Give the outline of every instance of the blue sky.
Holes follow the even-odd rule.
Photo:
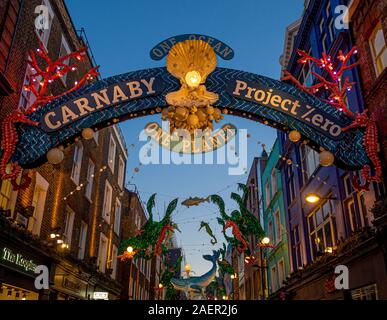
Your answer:
[[[85,28],[90,45],[103,78],[135,70],[156,67],[165,65],[165,59],[158,61],[151,60],[149,56],[150,49],[162,40],[172,36],[188,33],[204,34],[221,40],[233,48],[235,52],[234,59],[227,61],[218,58],[218,66],[247,71],[278,79],[280,72],[279,57],[282,53],[286,26],[301,17],[304,0],[274,0],[270,1],[254,0],[200,0],[192,1],[182,0],[114,1],[68,0],[66,2],[76,28]],[[236,182],[246,182],[247,175],[233,176],[228,175],[228,165],[157,165],[139,166],[139,151],[144,142],[138,141],[138,135],[147,123],[153,121],[160,122],[160,117],[157,115],[128,121],[120,124],[128,147],[129,155],[126,178],[127,183],[135,183],[144,202],[152,193],[157,192],[157,210],[162,218],[165,205],[175,197],[179,197],[179,203],[190,196],[206,196],[216,193],[224,197],[228,209],[234,209],[234,203],[228,200],[231,192],[236,190]],[[219,247],[224,240],[220,233],[220,228],[214,219],[217,213],[214,205],[208,203],[189,209],[179,206],[174,216],[182,232],[177,234],[178,244],[183,246],[188,261],[197,275],[207,271],[211,265],[200,256]],[[247,129],[250,136],[248,140],[248,169],[253,158],[262,152],[260,143],[265,143],[270,149],[277,135],[275,130],[252,121],[228,116],[222,123],[230,122],[240,129]],[[218,245],[212,246],[206,232],[197,232],[201,219],[209,222],[218,239]],[[134,168],[139,168],[139,173],[134,172]]]

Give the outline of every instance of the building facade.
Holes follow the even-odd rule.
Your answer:
[[[289,238],[290,267],[291,273],[284,288],[288,298],[299,299],[386,298],[386,271],[383,253],[378,244],[374,223],[375,217],[370,209],[383,192],[383,184],[373,184],[368,191],[356,192],[351,185],[352,176],[358,172],[348,172],[335,166],[327,167],[319,166],[318,151],[308,146],[308,141],[292,143],[284,133],[279,133],[280,152],[283,160],[278,166],[281,171],[286,213],[286,225]],[[317,1],[311,0],[306,2],[305,9],[293,47],[307,51],[313,56],[320,57],[323,51],[335,58],[340,50],[346,53],[354,44],[349,29],[335,29],[335,8],[339,5],[347,5],[347,1]],[[352,81],[357,82],[347,94],[348,105],[353,112],[363,112],[365,105],[358,69],[351,69],[344,74]],[[313,84],[312,67],[307,63],[302,65],[297,63],[297,53],[293,50],[286,67],[301,83],[308,85]],[[332,283],[335,267],[340,264],[349,267],[349,290],[344,291],[332,289]],[[322,198],[319,202],[312,204],[305,201],[307,194],[316,193]]]
[[[264,251],[265,261],[265,265],[267,272],[268,295],[274,298],[284,284],[284,282],[289,274],[289,269],[288,235],[286,231],[286,223],[282,181],[280,171],[276,168],[280,160],[280,151],[278,139],[277,138],[268,157],[267,162],[262,174],[261,179],[262,201],[264,228],[266,236],[270,239],[270,244],[273,248],[260,247]]]
[[[1,299],[87,299],[100,298],[117,299],[120,295],[121,285],[116,281],[117,273],[117,253],[121,237],[120,233],[122,200],[125,177],[127,150],[119,128],[113,126],[95,133],[93,138],[86,140],[79,137],[65,145],[57,146],[64,152],[64,160],[58,165],[46,163],[35,169],[31,169],[27,171],[32,179],[30,186],[24,190],[14,191],[9,181],[1,181],[0,203],[1,213],[1,240],[0,244],[3,255],[0,264]],[[0,98],[0,119],[16,108],[24,109],[33,103],[35,97],[21,88],[30,82],[31,68],[27,65],[28,51],[37,48],[39,39],[43,44],[52,60],[84,47],[85,42],[77,33],[64,2],[60,0],[38,0],[36,1],[5,1],[6,14],[1,23],[1,36],[7,38],[7,52],[2,50],[1,67],[2,96]],[[53,83],[50,92],[55,95],[68,90],[85,73],[94,66],[88,54],[86,61],[80,64],[78,69]],[[50,286],[48,290],[39,290],[34,287],[34,268],[37,264],[48,266],[50,278]],[[48,14],[48,27],[44,29],[36,29],[34,8],[42,4],[46,7]],[[30,267],[22,269],[16,257],[21,257],[29,262]],[[12,90],[8,90],[6,82],[12,84]]]
[[[259,220],[260,207],[259,209],[259,200],[258,187],[259,183],[258,178],[258,158],[254,158],[250,169],[246,184],[248,190],[248,194],[246,208]],[[254,265],[246,264],[243,260],[244,271],[243,275],[244,279],[244,295],[247,300],[256,300],[259,298],[260,294],[259,290],[262,277],[259,269]],[[260,240],[253,236],[248,236],[249,247],[250,251],[253,257],[260,259],[259,250],[257,246]]]
[[[154,294],[156,285],[151,284],[151,270],[157,272],[155,262],[158,262],[157,258],[150,260],[149,261],[141,258],[128,261],[119,262],[120,267],[119,276],[120,281],[123,287],[121,293],[121,300],[144,300],[154,298]],[[124,240],[135,235],[138,230],[144,225],[148,218],[147,213],[142,204],[136,188],[134,191],[124,190],[124,206],[122,220],[122,240]]]

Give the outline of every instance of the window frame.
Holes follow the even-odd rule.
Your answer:
[[[116,153],[117,145],[113,135],[110,135],[109,145],[108,156],[108,165],[114,175],[115,163]],[[114,147],[111,146],[115,145],[114,146]]]
[[[112,200],[113,198],[113,189],[111,185],[107,179],[105,182],[104,196],[102,216],[105,221],[109,224],[110,224],[111,220]],[[110,194],[109,199],[107,199],[107,190],[110,190]],[[107,213],[106,210],[109,210]]]
[[[41,35],[39,31],[39,30],[35,28],[34,29],[37,36],[40,40],[44,46],[47,52],[48,52],[48,44],[51,33],[55,15],[50,2],[49,0],[43,0],[42,3],[42,5],[46,6],[48,8],[49,24],[49,28],[47,29],[43,29],[43,31]]]
[[[125,162],[122,156],[123,155],[119,155],[118,168],[118,175],[117,179],[118,185],[119,185],[121,189],[123,189],[125,173]]]
[[[113,229],[115,233],[119,236],[120,234],[121,215],[122,213],[122,204],[118,197],[117,196],[115,203],[114,218],[114,222]],[[117,207],[119,208],[119,210],[117,212]],[[117,206],[117,202],[119,205],[120,206]]]
[[[28,225],[27,227],[30,232],[35,235],[40,235],[45,209],[46,202],[49,185],[48,181],[36,171],[36,181],[33,194],[32,205],[34,208],[34,212],[31,218],[29,218]],[[43,205],[38,207],[41,203],[37,202],[43,202]],[[42,196],[44,198],[41,198],[41,194]]]
[[[87,177],[87,182],[85,190],[85,197],[90,201],[88,202],[92,202],[92,193],[94,181],[95,173],[95,165],[93,161],[89,158],[88,164]]]
[[[77,185],[79,185],[80,179],[81,169],[82,165],[83,155],[84,148],[82,143],[77,143],[74,148],[73,157],[72,169],[71,174],[70,176],[73,182]]]
[[[387,48],[383,30],[381,22],[379,22],[374,28],[370,36],[368,41],[371,53],[376,74],[377,77],[382,74],[384,70],[386,67],[385,65],[381,65],[379,64],[383,63],[382,57],[386,54],[387,54]],[[382,34],[382,38],[384,42],[384,45],[380,52],[376,52],[376,48],[375,43],[379,30]],[[380,62],[378,62],[379,60],[380,58]]]
[[[59,53],[59,57],[57,58],[61,58],[71,53],[70,47],[64,35],[62,33],[61,42]],[[67,86],[67,79],[68,73],[66,73],[62,75],[63,76],[58,78],[61,79],[61,80],[64,86]],[[69,64],[70,60],[71,59],[67,59],[62,62],[65,64]],[[65,51],[62,55],[62,47]]]
[[[104,273],[106,272],[107,264],[107,257],[109,241],[108,242],[108,237],[106,237],[101,231],[100,236],[98,251],[98,255],[97,262],[98,269],[99,271]],[[103,247],[102,245],[104,241],[106,243],[106,247],[105,248],[103,253],[102,251]],[[101,259],[104,258],[103,260]],[[102,264],[100,263],[103,262]]]
[[[77,255],[78,259],[83,260],[85,256],[86,248],[87,235],[88,229],[88,225],[86,222],[82,221],[81,222],[81,226],[79,236],[78,249],[78,253]]]
[[[64,243],[69,245],[69,247],[71,247],[73,234],[74,225],[75,217],[75,213],[73,209],[69,206],[67,204],[66,209],[66,211],[64,227],[63,236]]]

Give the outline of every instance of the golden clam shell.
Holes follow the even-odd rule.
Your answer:
[[[176,77],[185,82],[185,77],[188,71],[199,71],[201,78],[201,83],[204,83],[207,77],[216,67],[217,62],[216,55],[212,47],[207,43],[201,40],[188,40],[175,44],[170,50],[166,60],[167,70]]]

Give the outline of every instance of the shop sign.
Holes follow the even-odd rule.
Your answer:
[[[109,300],[108,297],[108,292],[94,292],[93,295],[93,299],[96,300]]]
[[[0,258],[0,263],[11,267],[14,267],[21,270],[25,272],[34,274],[35,269],[38,265],[32,260],[27,258],[20,253],[16,252],[11,249],[7,247],[3,247],[2,249],[1,247]]]

